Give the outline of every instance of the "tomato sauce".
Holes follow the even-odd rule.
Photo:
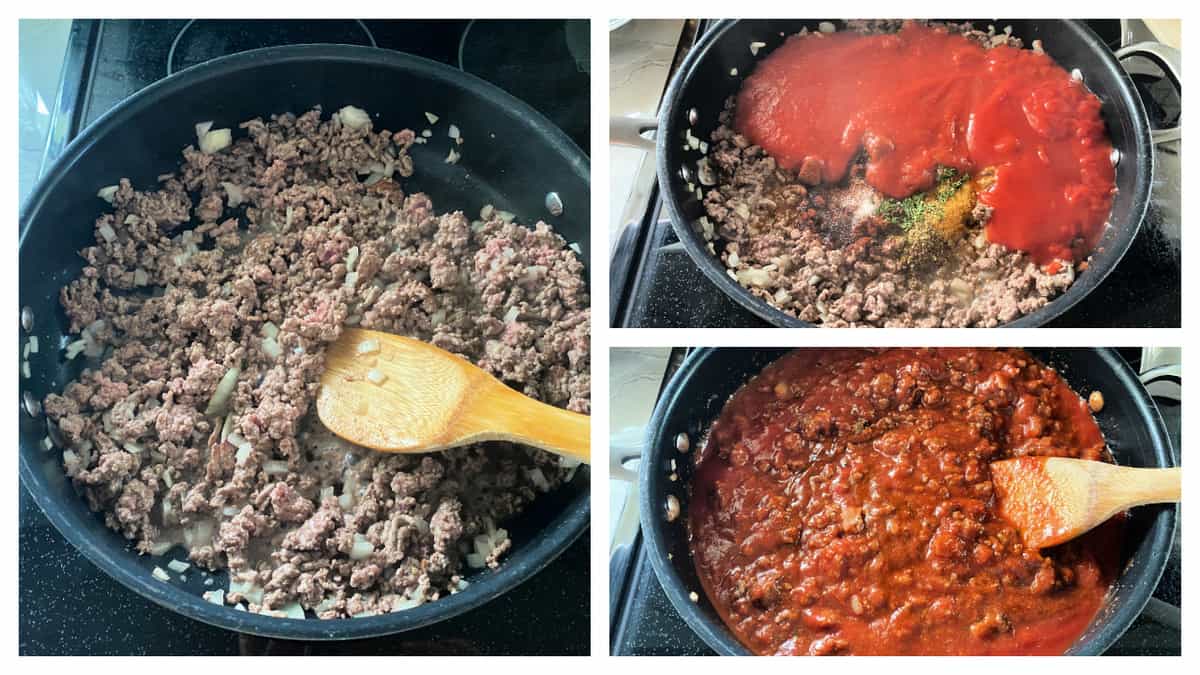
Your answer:
[[[732,397],[713,426],[697,460],[688,512],[690,547],[704,591],[735,636],[759,654],[1062,654],[1089,626],[1117,575],[1123,522],[1119,517],[1075,541],[1041,551],[1025,546],[1015,528],[999,515],[988,465],[995,460],[1042,454],[1108,460],[1104,439],[1084,403],[1056,373],[1020,350],[947,349],[835,350],[804,349],[790,353],[753,378]]]
[[[822,182],[841,181],[859,151],[866,151],[866,182],[889,197],[901,198],[933,187],[938,165],[972,173],[994,168],[996,181],[982,191],[978,199],[994,211],[985,229],[989,240],[1028,253],[1040,264],[1085,258],[1096,244],[1108,217],[1115,188],[1111,146],[1100,113],[1101,101],[1045,54],[1003,46],[988,48],[944,30],[909,22],[896,34],[866,34],[847,32],[793,36],[759,63],[737,96],[735,126],[788,170],[816,161]]]

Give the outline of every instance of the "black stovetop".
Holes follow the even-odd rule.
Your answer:
[[[643,547],[644,542],[639,530],[632,543],[613,550],[610,560],[610,648],[612,655],[714,655],[706,643],[688,627],[665,595]],[[1107,651],[1105,655],[1179,655],[1181,651],[1180,612],[1181,598],[1181,525],[1177,525],[1172,551],[1167,566],[1148,606],[1119,640]],[[1178,401],[1155,399],[1168,430],[1178,464],[1180,455],[1181,407]],[[674,349],[662,381],[664,386],[686,357],[686,349]],[[1122,348],[1117,351],[1137,370],[1140,360],[1140,349]]]
[[[19,649],[21,654],[205,655],[268,654],[520,654],[587,654],[589,650],[589,537],[586,533],[537,577],[478,609],[430,627],[375,639],[343,642],[309,643],[256,638],[205,625],[161,608],[115,582],[86,560],[56,531],[22,487],[19,517]],[[257,47],[304,42],[332,42],[374,45],[422,56],[458,67],[461,59],[467,70],[521,98],[563,128],[583,149],[589,147],[589,30],[587,21],[264,21],[92,20],[73,22],[47,154],[47,167],[79,131],[129,95],[168,75],[168,58],[175,70],[224,54]]]
[[[691,260],[675,234],[655,184],[640,221],[626,226],[614,249],[610,278],[610,322],[617,327],[765,327],[769,324],[741,306],[717,289]],[[1107,279],[1080,302],[1048,325],[1059,327],[1179,327],[1181,323],[1181,274],[1180,181],[1177,144],[1158,148],[1151,207],[1132,246]],[[1159,79],[1135,74],[1134,81],[1156,129],[1177,119],[1179,98]],[[1095,20],[1086,22],[1114,49],[1120,45],[1120,23],[1115,20]],[[680,50],[691,46],[710,22],[699,21],[695,35]]]

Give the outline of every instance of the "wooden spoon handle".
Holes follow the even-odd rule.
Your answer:
[[[1120,506],[1120,510],[1148,504],[1180,501],[1182,469],[1178,467],[1172,468],[1138,468],[1122,467],[1109,473],[1100,489],[1114,501],[1113,507]]]
[[[543,403],[496,382],[497,391],[489,393],[489,405],[486,410],[478,411],[477,416],[491,418],[484,424],[500,433],[508,440],[532,446],[585,463],[590,465],[590,417]]]

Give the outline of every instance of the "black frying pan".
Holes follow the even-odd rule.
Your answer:
[[[142,90],[93,123],[71,145],[34,191],[20,219],[20,305],[31,310],[42,348],[30,358],[33,376],[19,385],[39,400],[77,375],[81,364],[63,360],[60,348],[69,325],[58,301],[59,289],[82,270],[77,251],[93,242],[93,222],[107,205],[95,196],[98,189],[126,176],[141,190],[156,185],[156,175],[177,169],[182,147],[195,142],[194,122],[212,119],[218,128],[274,113],[303,112],[320,103],[327,114],[349,103],[371,112],[377,127],[423,129],[427,110],[458,126],[466,140],[458,164],[445,164],[448,143],[431,142],[411,148],[417,172],[403,183],[408,192],[425,191],[438,209],[475,213],[486,202],[515,213],[520,222],[548,221],[569,241],[579,243],[585,265],[589,259],[589,159],[567,136],[531,108],[483,80],[434,62],[386,50],[342,45],[301,45],[256,50],[225,57],[186,70]],[[229,585],[225,574],[217,576],[217,586],[205,587],[197,574],[186,584],[159,582],[150,572],[162,559],[137,555],[89,509],[64,477],[59,451],[43,452],[38,445],[47,432],[44,420],[20,413],[20,479],[53,524],[93,563],[134,591],[180,614],[234,631],[273,637],[312,640],[362,638],[404,631],[446,619],[483,604],[531,577],[570,545],[586,529],[589,518],[589,471],[581,470],[567,486],[534,502],[530,510],[506,525],[514,541],[512,553],[498,570],[475,573],[464,592],[406,611],[381,616],[338,620],[288,620],[247,613],[208,603],[199,596],[203,591]],[[544,202],[549,191],[557,192],[564,206],[563,215],[551,217]]]
[[[690,627],[717,653],[731,655],[750,653],[728,630],[703,593],[689,549],[686,524],[694,450],[731,395],[754,374],[789,350],[783,349],[700,349],[690,355],[665,387],[649,423],[639,465],[639,511],[647,555],[668,598]],[[1096,417],[1118,464],[1145,467],[1175,466],[1170,441],[1156,406],[1130,367],[1111,349],[1029,349],[1034,356],[1057,369],[1076,392],[1103,391],[1106,406]],[[1074,655],[1100,655],[1124,633],[1149,600],[1168,561],[1176,524],[1176,505],[1157,505],[1134,509],[1127,523],[1120,577],[1091,625],[1067,653]],[[671,523],[664,518],[667,495],[675,495],[682,507],[682,514]],[[675,448],[675,436],[685,431],[692,440],[692,453],[681,455]],[[675,460],[678,481],[670,481],[671,460]],[[693,591],[699,595],[698,603],[688,597]]]
[[[656,136],[658,181],[673,228],[690,256],[712,283],[733,300],[775,326],[812,326],[760,299],[729,277],[722,262],[706,250],[706,242],[693,225],[704,213],[703,206],[686,184],[695,181],[695,165],[702,155],[696,150],[684,150],[683,138],[689,125],[696,137],[707,139],[718,124],[717,117],[727,98],[736,93],[745,77],[752,73],[755,63],[803,27],[816,31],[820,19],[803,20],[746,20],[717,22],[690,51],[673,78],[661,104]],[[1008,26],[1029,45],[1035,39],[1042,40],[1046,52],[1067,69],[1079,68],[1087,85],[1103,102],[1102,114],[1114,147],[1121,153],[1115,176],[1118,190],[1110,216],[1111,226],[1104,232],[1089,266],[1065,292],[1035,312],[1020,317],[1007,326],[1040,326],[1060,315],[1097,287],[1119,262],[1136,235],[1148,208],[1153,172],[1154,155],[1150,127],[1140,99],[1128,74],[1104,42],[1080,20],[974,20],[975,26]],[[1121,56],[1140,55],[1157,62],[1178,88],[1178,77],[1168,56],[1154,44],[1132,45]],[[748,48],[754,40],[766,43],[756,57]],[[740,75],[730,77],[734,67]],[[638,132],[654,127],[646,124]]]

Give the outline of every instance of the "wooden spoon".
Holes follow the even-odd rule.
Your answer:
[[[590,417],[541,403],[508,387],[491,375],[458,356],[419,340],[364,329],[348,328],[326,351],[326,364],[317,398],[317,412],[324,425],[337,435],[352,443],[382,451],[413,453],[436,451],[482,441],[501,440],[530,445],[586,463],[590,460]]]
[[[1098,461],[1051,457],[1023,457],[990,464],[1001,515],[1016,526],[1028,547],[1040,549],[1066,542],[1094,528],[1119,512],[1139,505],[1179,501],[1181,494],[1181,468],[1158,469],[1130,468]]]

